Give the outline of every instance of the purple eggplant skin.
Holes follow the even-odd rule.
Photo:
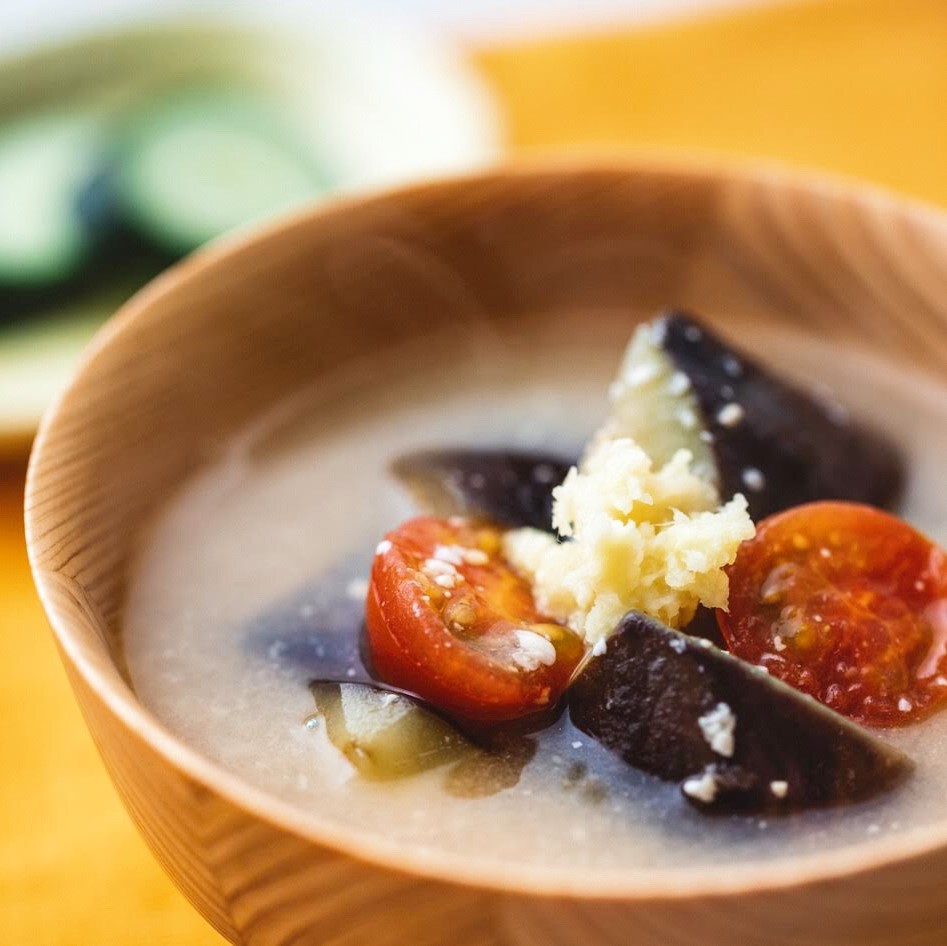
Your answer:
[[[669,781],[681,781],[684,798],[702,811],[718,813],[784,812],[864,800],[896,785],[910,773],[913,765],[907,757],[875,735],[792,688],[701,639],[676,631],[643,614],[631,612],[622,620],[603,655],[591,659],[572,686],[568,697],[572,724],[622,758],[626,763]],[[732,756],[713,750],[698,720],[725,703],[736,720]],[[714,774],[717,791],[713,800],[703,801],[684,792],[683,783],[708,771]]]
[[[776,378],[766,368],[730,346],[695,317],[680,311],[670,311],[663,316],[662,350],[691,382],[706,433],[711,434],[721,494],[726,500],[739,491],[747,497],[750,515],[756,521],[780,510],[812,501],[833,499],[864,503],[890,509],[902,494],[906,469],[900,452],[881,435],[852,420],[843,409]]]
[[[541,453],[494,449],[457,448],[424,450],[404,454],[391,464],[392,472],[411,492],[426,513],[444,517],[455,515],[486,519],[509,528],[528,526],[552,532],[552,491],[564,478],[575,461]]]

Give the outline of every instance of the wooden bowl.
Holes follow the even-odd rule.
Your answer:
[[[940,946],[947,941],[947,822],[802,862],[731,866],[716,873],[631,871],[599,877],[517,868],[486,872],[462,860],[352,837],[344,829],[266,795],[184,745],[136,700],[123,663],[121,618],[130,556],[142,524],[162,500],[249,419],[329,370],[374,349],[393,347],[449,320],[486,320],[498,329],[535,314],[623,306],[637,317],[672,302],[711,314],[740,333],[745,326],[800,326],[840,346],[853,342],[937,373],[947,368],[947,217],[876,192],[771,173],[695,170],[655,163],[631,166],[507,171],[410,189],[304,213],[243,241],[220,245],[178,266],[136,296],[98,336],[67,392],[45,418],[32,457],[25,508],[33,572],[80,706],[120,794],[158,859],[201,913],[231,942],[257,946],[317,944],[443,944],[731,946],[735,943],[836,946]]]

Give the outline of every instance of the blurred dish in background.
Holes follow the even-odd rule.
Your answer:
[[[493,160],[500,151],[501,134],[493,103],[476,78],[451,51],[427,39],[385,26],[341,22],[264,25],[243,22],[166,22],[77,40],[0,62],[0,449],[28,441],[42,412],[96,326],[147,279],[210,239],[327,195],[470,169]]]

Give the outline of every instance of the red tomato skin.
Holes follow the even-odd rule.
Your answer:
[[[545,619],[536,610],[528,586],[493,550],[486,564],[457,566],[463,578],[460,588],[443,592],[419,575],[418,562],[432,553],[436,544],[467,544],[475,534],[499,548],[499,530],[484,524],[462,526],[432,517],[418,517],[387,534],[374,561],[366,608],[366,623],[373,670],[381,680],[417,695],[447,714],[461,720],[488,724],[514,720],[549,710],[561,696],[585,650],[577,635]],[[535,626],[554,636],[557,662],[526,673],[501,659],[506,645],[503,635]],[[468,602],[477,617],[468,636],[459,635],[446,625],[444,614]],[[447,541],[459,537],[460,543]]]
[[[947,703],[947,563],[943,551],[905,522],[872,507],[852,503],[820,502],[789,509],[759,523],[755,537],[742,545],[731,567],[729,611],[717,610],[718,625],[730,650],[857,722],[880,727],[899,726],[922,719]]]

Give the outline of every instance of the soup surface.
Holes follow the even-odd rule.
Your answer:
[[[308,687],[334,634],[359,624],[371,553],[383,532],[417,512],[387,466],[400,452],[439,445],[536,448],[572,457],[606,414],[606,390],[633,325],[626,313],[596,313],[597,332],[588,333],[589,313],[529,328],[517,337],[449,333],[348,366],[274,410],[228,444],[163,507],[140,546],[128,596],[124,631],[128,668],[141,701],[187,743],[247,781],[320,818],[482,866],[520,864],[576,872],[622,869],[719,868],[723,864],[818,856],[829,850],[880,843],[893,832],[916,831],[947,816],[947,713],[887,735],[917,762],[917,772],[894,792],[858,805],[777,817],[706,817],[685,804],[676,787],[625,766],[564,723],[541,735],[518,780],[446,766],[398,781],[372,782],[361,778],[328,740]],[[947,542],[947,496],[942,487],[947,388],[892,365],[799,336],[734,327],[725,332],[787,376],[833,392],[848,408],[899,442],[908,459],[910,481],[900,514],[941,543]]]

